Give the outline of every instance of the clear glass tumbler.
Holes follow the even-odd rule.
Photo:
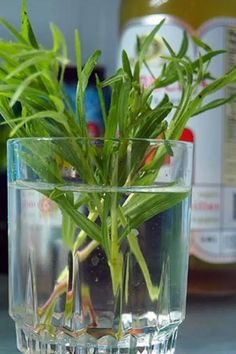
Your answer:
[[[8,141],[9,228],[9,274],[10,314],[16,323],[17,346],[22,353],[74,353],[131,353],[147,351],[157,354],[174,353],[178,326],[184,319],[185,311],[188,258],[192,159],[192,144],[183,142],[136,139],[117,139],[113,140],[72,138],[23,138]]]

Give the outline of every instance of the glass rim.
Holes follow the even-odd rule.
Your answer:
[[[102,141],[100,142],[107,141],[111,141],[115,142],[122,141],[132,141],[149,142],[152,144],[157,144],[168,143],[172,145],[180,145],[185,146],[191,148],[193,148],[194,144],[193,142],[178,140],[169,139],[141,138],[118,137],[113,138],[99,137],[92,137],[88,136],[90,137],[26,137],[14,138],[8,139],[7,144],[8,145],[12,145],[16,143],[21,143],[25,141],[44,141],[48,142],[53,141],[63,141],[68,140],[80,141],[78,140],[85,141]]]

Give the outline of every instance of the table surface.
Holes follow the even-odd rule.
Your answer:
[[[224,298],[189,298],[187,302],[187,315],[184,323],[180,326],[176,354],[236,354],[236,297],[226,297]],[[19,353],[16,348],[15,341],[15,333],[13,321],[9,318],[7,310],[7,278],[4,276],[0,276],[0,354],[15,354]]]

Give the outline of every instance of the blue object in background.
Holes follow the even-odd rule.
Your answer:
[[[98,94],[96,86],[96,81],[95,74],[97,74],[100,80],[104,80],[104,69],[101,67],[96,67],[90,78],[88,86],[85,93],[84,105],[85,111],[85,115],[89,132],[92,137],[102,136],[104,131],[104,127],[101,108]],[[76,68],[72,66],[66,67],[64,78],[64,86],[72,107],[75,113],[75,102],[77,81],[77,77]],[[108,111],[110,103],[110,90],[108,87],[103,89],[104,96],[106,108]]]

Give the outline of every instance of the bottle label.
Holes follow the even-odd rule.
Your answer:
[[[21,195],[21,217],[23,221],[21,224],[26,225],[26,229],[29,225],[34,225],[41,226],[47,228],[50,226],[60,226],[62,219],[60,210],[55,202],[46,197],[39,193],[33,190],[22,190]]]
[[[192,201],[191,242],[190,253],[207,262],[214,263],[229,263],[236,262],[236,99],[221,107],[192,118],[189,122],[187,129],[191,134],[183,134],[184,138],[195,142],[194,169],[194,179]],[[183,29],[190,33],[195,33],[213,49],[226,49],[226,54],[219,56],[212,61],[209,70],[214,78],[222,74],[236,64],[236,19],[218,17],[205,23],[196,31],[175,17],[162,15],[153,15],[131,21],[123,32],[120,47],[125,49],[132,61],[136,55],[136,37],[142,38],[149,34],[154,27],[161,19],[166,18],[165,23],[156,36],[147,58],[149,67],[155,76],[160,73],[160,54],[167,54],[161,38],[165,37],[175,51],[179,50],[183,36]],[[172,100],[178,102],[180,95],[180,84],[176,83],[164,89]],[[236,91],[236,85],[231,85],[226,89],[212,95],[211,100],[224,97]],[[141,80],[145,86],[149,86],[153,81],[152,75],[145,67],[142,71]],[[188,56],[194,58],[196,52],[194,43],[190,41]],[[163,90],[156,90],[154,97],[154,103],[158,102],[164,94]],[[208,83],[202,82],[203,87]]]

